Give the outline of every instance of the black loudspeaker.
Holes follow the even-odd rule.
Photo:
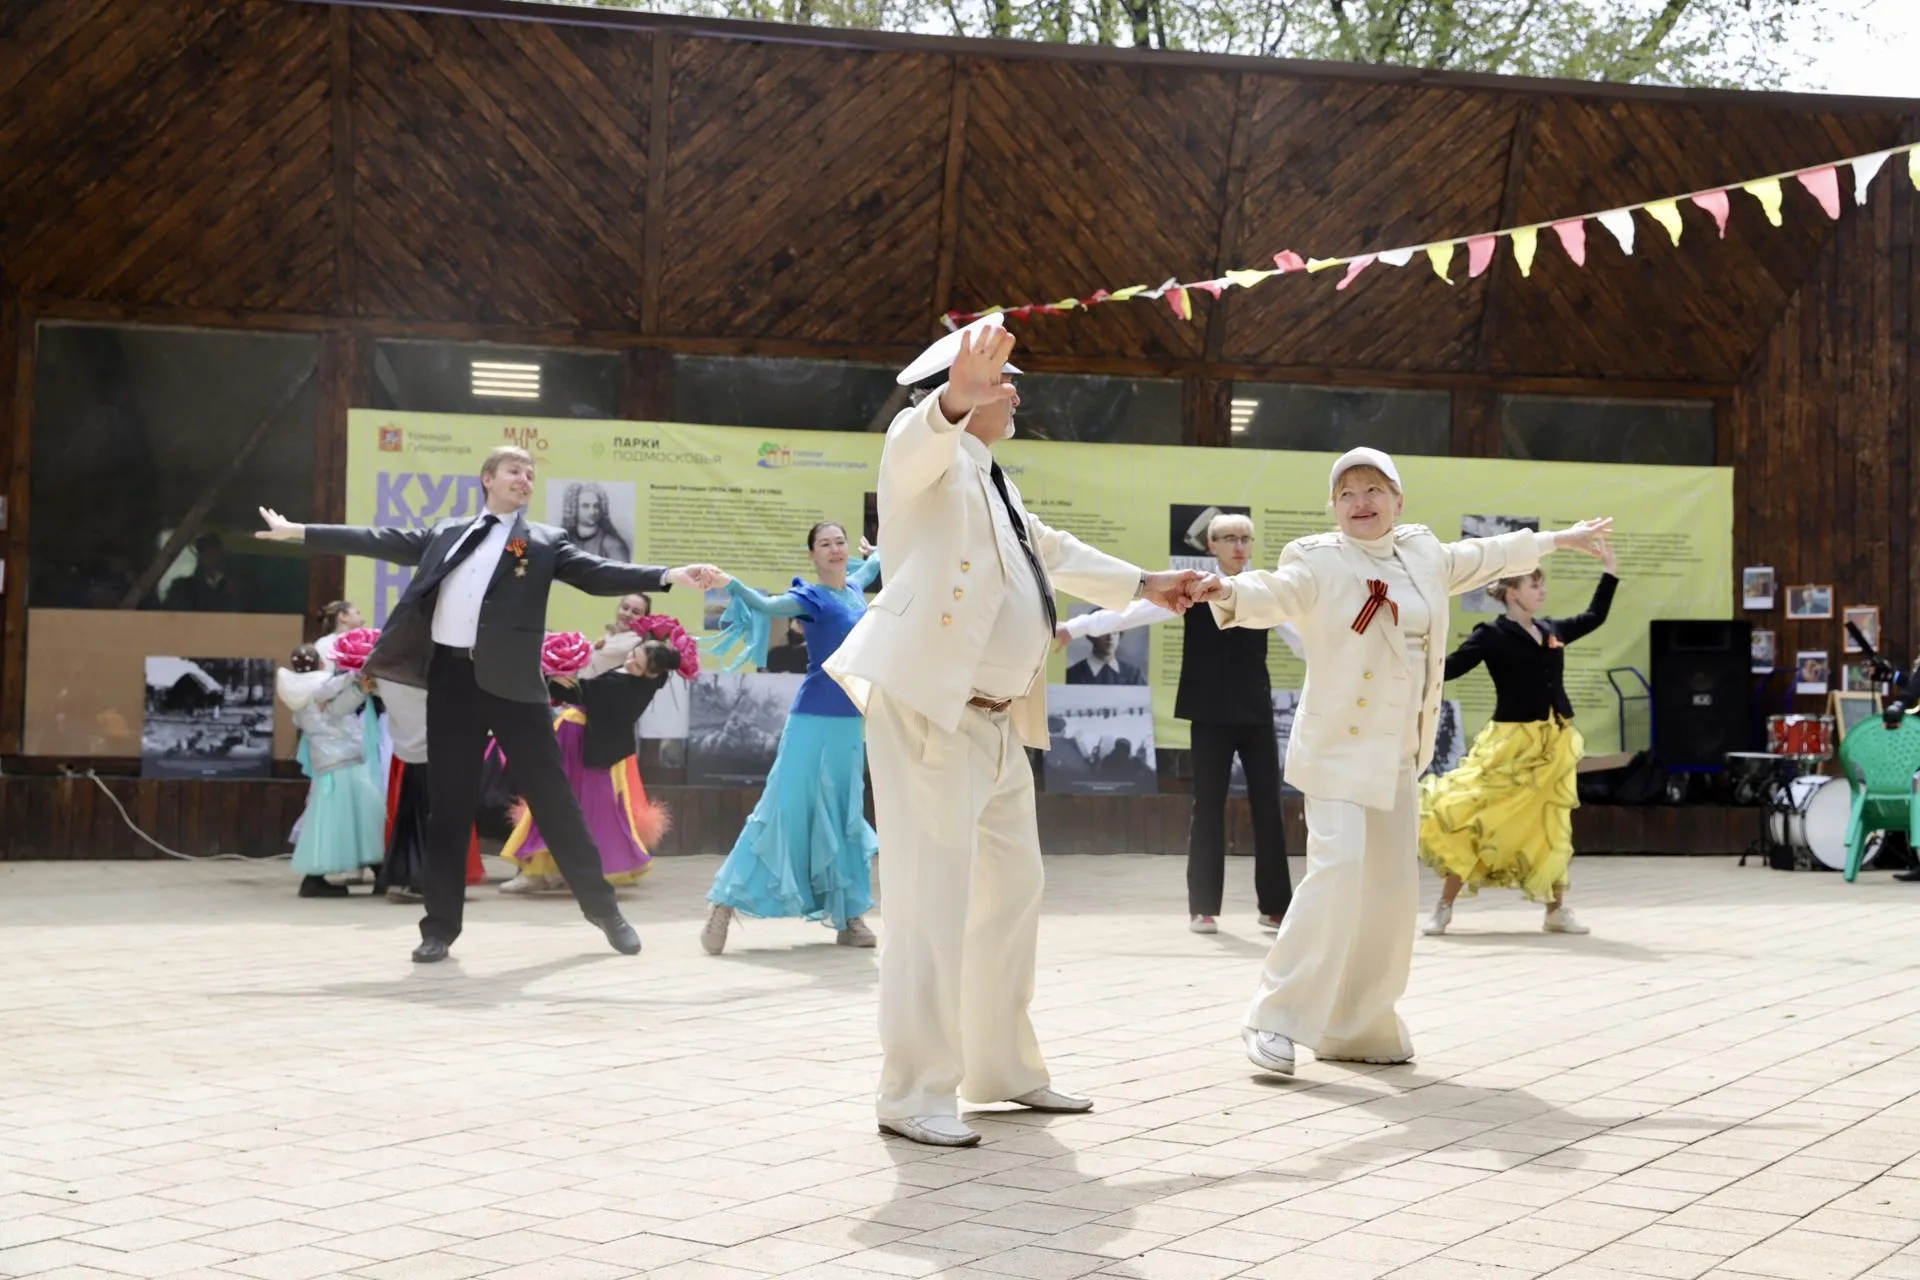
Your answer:
[[[1752,751],[1751,622],[1736,620],[1659,620],[1651,623],[1651,688],[1653,751],[1660,764],[1673,771],[1701,771],[1723,769],[1727,752]]]

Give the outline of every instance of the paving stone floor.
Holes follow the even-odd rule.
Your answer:
[[[628,904],[648,948],[637,960],[613,955],[565,900],[512,900],[480,888],[453,964],[409,965],[416,910],[372,900],[298,901],[286,864],[0,864],[0,1276],[411,1280],[934,1276],[1461,1280],[1920,1277],[1920,884],[1737,867],[1732,859],[1593,859],[1576,864],[1575,899],[1594,936],[1543,936],[1537,909],[1497,893],[1461,905],[1454,936],[1419,940],[1406,1015],[1421,1055],[1416,1066],[1363,1069],[1306,1060],[1294,1082],[1261,1077],[1243,1060],[1236,1031],[1266,941],[1255,925],[1248,863],[1235,859],[1221,935],[1187,934],[1179,858],[1052,858],[1036,1016],[1059,1081],[1099,1099],[1092,1116],[976,1115],[987,1145],[946,1154],[877,1136],[872,1122],[874,959],[803,923],[748,922],[719,959],[696,945],[712,858],[664,859]]]

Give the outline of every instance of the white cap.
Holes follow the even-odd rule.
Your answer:
[[[1329,494],[1337,491],[1339,481],[1345,472],[1357,466],[1367,466],[1377,469],[1387,477],[1397,489],[1401,487],[1401,480],[1391,456],[1382,451],[1367,447],[1360,447],[1348,451],[1334,463],[1329,480]]]
[[[971,335],[976,344],[987,331],[997,331],[1004,328],[1004,316],[994,312],[940,338],[917,357],[897,376],[898,385],[911,386],[949,369],[959,354],[963,335]],[[1009,374],[1019,374],[1023,371],[1008,362],[1002,372]]]

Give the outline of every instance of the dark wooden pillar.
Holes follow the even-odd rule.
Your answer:
[[[670,422],[674,420],[674,370],[672,352],[655,348],[629,348],[624,353],[619,399],[619,417],[632,421]]]
[[[34,349],[33,325],[10,281],[0,280],[0,494],[7,497],[7,518],[0,536],[0,566],[4,566],[4,595],[0,597],[0,737],[0,755],[20,752],[24,727],[27,579],[29,566],[27,552],[30,511],[31,426]]]
[[[1227,447],[1231,445],[1230,412],[1231,382],[1202,378],[1183,379],[1183,422],[1182,443],[1187,446],[1204,447]]]
[[[1451,432],[1450,452],[1453,456],[1493,458],[1501,455],[1500,394],[1492,391],[1478,390],[1455,390],[1451,399]]]

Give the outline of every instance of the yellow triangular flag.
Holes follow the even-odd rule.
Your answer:
[[[1224,278],[1235,287],[1250,288],[1278,272],[1245,269],[1229,270]]]
[[[1776,227],[1783,226],[1782,209],[1783,194],[1780,181],[1776,179],[1766,179],[1743,185],[1742,189],[1757,199],[1762,206],[1769,222]]]
[[[1449,271],[1454,252],[1454,245],[1450,242],[1426,246],[1426,252],[1437,275],[1451,285],[1453,282],[1450,278]]]
[[[1537,249],[1538,228],[1528,227],[1515,230],[1511,235],[1515,259],[1523,276],[1529,278]]]
[[[1920,190],[1920,147],[1916,147],[1908,151],[1908,170],[1910,178],[1916,188]]]
[[[1070,310],[1075,309],[1081,306],[1080,300],[1076,298],[1066,298],[1052,305],[1063,310]]]
[[[1134,285],[1113,291],[1109,296],[1109,300],[1128,300],[1148,290],[1151,286],[1141,285]]]
[[[1675,199],[1668,199],[1654,202],[1644,206],[1645,212],[1667,231],[1673,244],[1677,246],[1680,242],[1684,224]]]
[[[1306,269],[1309,273],[1315,273],[1342,264],[1343,260],[1339,259],[1321,259],[1315,258],[1308,261]]]

